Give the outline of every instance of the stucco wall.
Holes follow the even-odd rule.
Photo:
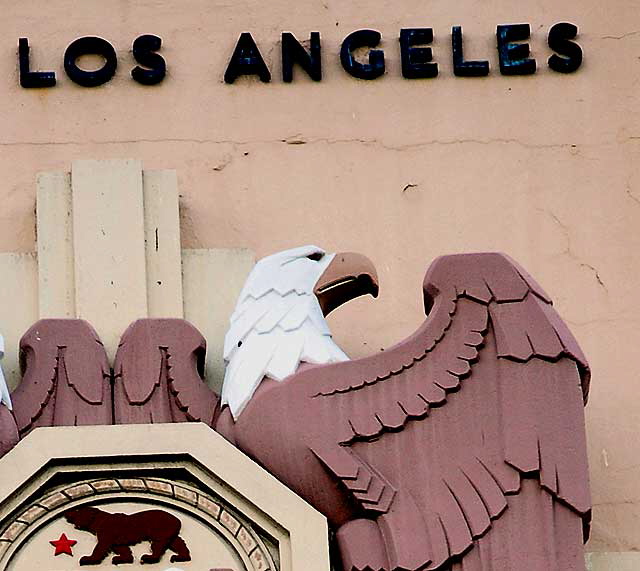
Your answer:
[[[176,168],[179,174],[183,247],[248,247],[260,255],[310,241],[332,250],[357,250],[370,256],[379,268],[382,289],[379,300],[360,299],[329,319],[339,343],[354,357],[380,350],[411,332],[422,318],[420,283],[429,261],[441,253],[502,249],[520,261],[546,288],[589,356],[595,374],[587,416],[594,503],[594,529],[588,548],[593,551],[640,550],[640,463],[637,345],[640,308],[634,295],[640,281],[640,197],[638,83],[640,76],[640,14],[632,2],[478,2],[326,2],[187,1],[42,2],[26,0],[5,10],[0,21],[0,173],[0,252],[35,250],[35,176],[39,170],[67,170],[74,158],[142,158],[146,169]],[[62,59],[65,47],[76,37],[93,34],[107,38],[117,49],[120,69],[111,83],[93,90],[76,86],[63,74]],[[349,32],[366,26],[381,31],[387,59],[387,75],[373,82],[352,79],[341,69],[338,58],[339,44]],[[314,84],[298,70],[293,85],[280,81],[279,36],[286,29],[302,39],[315,29],[322,34],[324,80]],[[531,47],[540,71],[529,77],[502,77],[497,71],[495,25],[527,21],[532,27]],[[412,81],[401,79],[397,37],[400,27],[434,27],[434,57],[441,69],[437,79]],[[227,86],[221,79],[239,32],[252,31],[275,77],[271,85],[244,79]],[[143,32],[160,35],[170,73],[160,86],[143,87],[131,81],[131,42]],[[578,24],[585,64],[568,77],[548,70],[546,38],[549,27],[560,20]],[[30,38],[33,67],[57,71],[59,84],[53,89],[27,90],[18,87],[16,48],[20,36]],[[470,79],[452,76],[450,26],[463,25],[467,58],[490,60],[492,71],[488,78]]]

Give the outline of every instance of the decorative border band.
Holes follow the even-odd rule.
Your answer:
[[[178,484],[161,478],[146,477],[109,478],[90,480],[79,483],[74,483],[48,494],[25,509],[5,527],[0,535],[0,559],[4,556],[13,543],[22,536],[25,530],[45,516],[67,504],[93,496],[122,493],[141,493],[173,500],[188,507],[190,513],[196,510],[218,522],[225,528],[233,539],[232,544],[237,551],[242,550],[252,565],[252,571],[277,571],[278,568],[261,539],[249,526],[243,523],[237,515],[231,513],[225,505],[195,488],[183,483]]]

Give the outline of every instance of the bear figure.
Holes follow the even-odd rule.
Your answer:
[[[111,551],[116,555],[111,559],[114,565],[134,562],[131,546],[144,541],[150,541],[151,552],[142,556],[141,563],[158,563],[167,550],[174,551],[170,562],[185,562],[191,560],[190,552],[185,542],[180,536],[181,522],[177,517],[164,511],[155,509],[142,511],[131,514],[107,512],[94,507],[80,507],[67,511],[64,515],[65,519],[77,529],[90,532],[97,537],[97,543],[92,553],[81,558],[79,562],[81,566],[100,564]]]

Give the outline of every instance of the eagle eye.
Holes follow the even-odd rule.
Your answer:
[[[315,261],[319,261],[323,258],[324,254],[320,252],[317,252],[310,254],[307,256],[306,257],[311,260]]]

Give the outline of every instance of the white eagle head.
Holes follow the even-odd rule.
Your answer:
[[[0,364],[0,402],[6,405],[9,410],[12,410],[12,404],[9,391],[2,369]],[[5,354],[5,350],[4,339],[2,335],[0,335],[0,362]]]
[[[352,253],[329,254],[315,246],[303,246],[268,256],[257,263],[247,279],[230,320],[230,327],[225,337],[224,358],[227,364],[221,398],[223,405],[227,404],[236,420],[265,376],[280,382],[295,372],[301,362],[320,364],[349,360],[346,354],[333,342],[325,317],[329,312],[351,299],[369,293],[376,298],[378,292],[377,275],[371,262],[364,256]]]

